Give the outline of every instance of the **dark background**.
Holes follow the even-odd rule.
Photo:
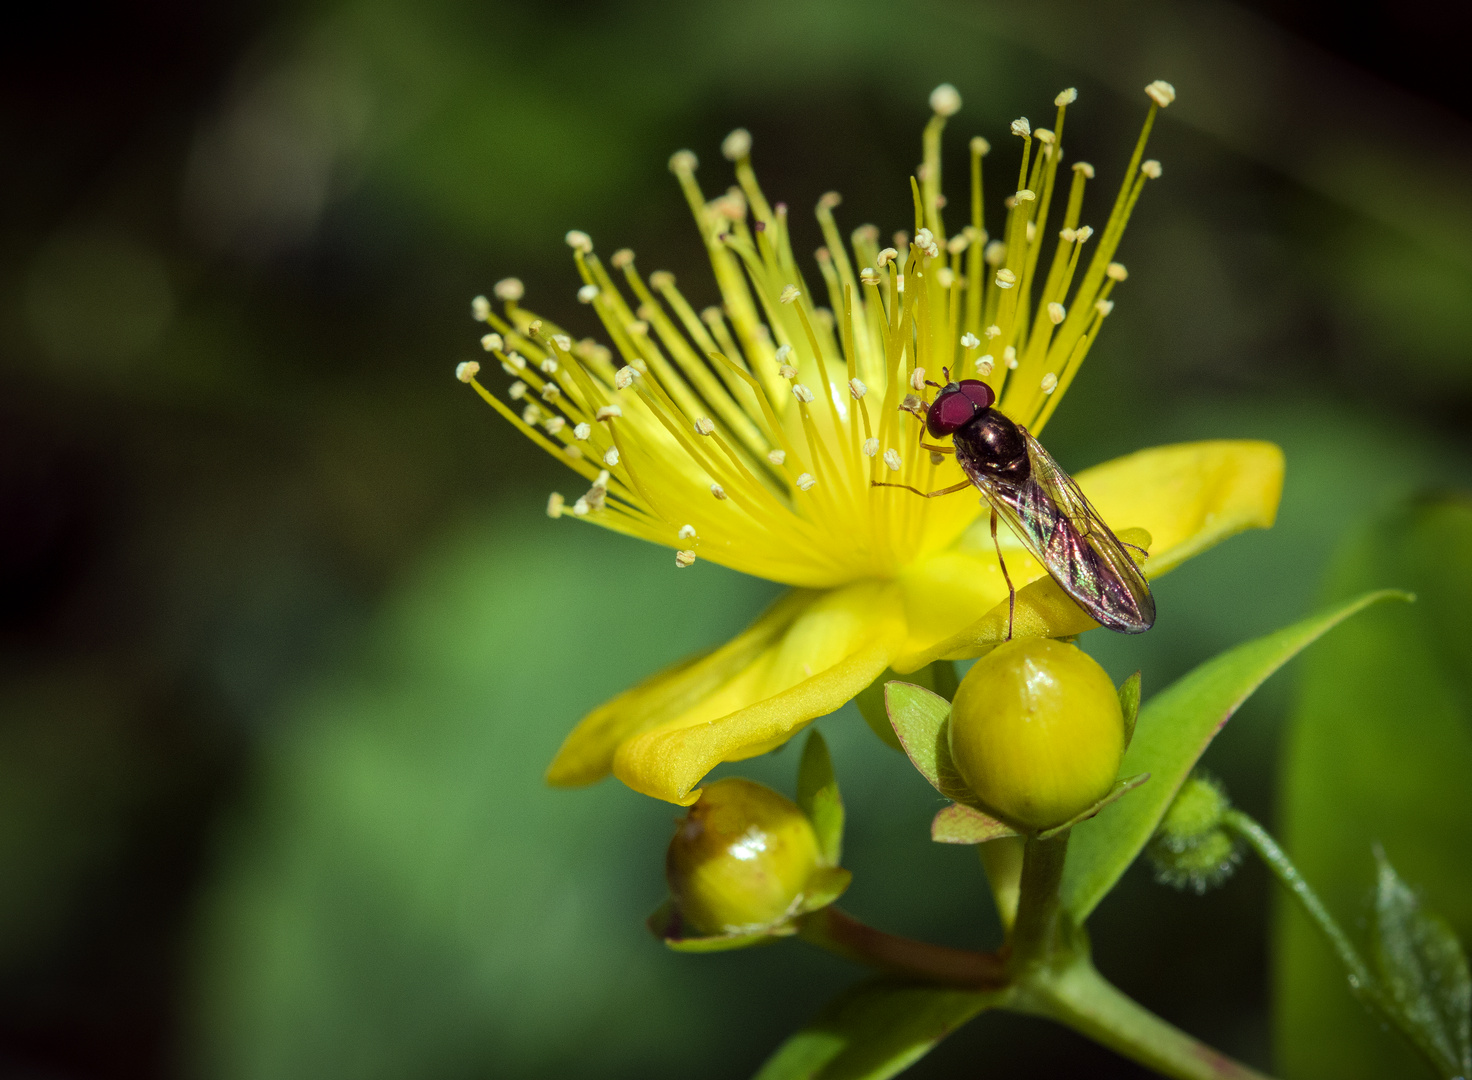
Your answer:
[[[49,4],[12,14],[0,50],[0,1073],[43,1078],[223,1077],[742,1076],[853,973],[793,945],[705,959],[664,954],[638,923],[661,897],[660,857],[674,811],[609,783],[588,792],[546,792],[539,771],[580,712],[679,655],[722,638],[760,609],[773,588],[705,565],[675,579],[665,553],[540,514],[556,470],[450,378],[477,346],[467,300],[511,272],[528,281],[528,303],[585,331],[562,233],[574,226],[676,272],[697,307],[715,298],[666,157],[690,145],[714,190],[722,135],[747,125],[766,192],[801,209],[831,187],[845,192],[841,223],[902,227],[929,89],[951,80],[966,101],[947,133],[951,177],[977,132],[1007,157],[1006,124],[1076,84],[1069,151],[1117,177],[1155,77],[1180,90],[1151,144],[1166,173],[1146,194],[1121,254],[1132,271],[1106,335],[1049,432],[1050,449],[1072,469],[1154,442],[1219,436],[1274,438],[1288,451],[1289,478],[1278,528],[1230,542],[1161,583],[1162,625],[1144,641],[1086,641],[1115,675],[1143,667],[1147,693],[1216,651],[1307,612],[1335,538],[1406,491],[1467,481],[1472,412],[1472,139],[1464,56],[1472,19],[1466,6],[1111,3],[468,4],[454,0],[351,0],[345,3]],[[1137,868],[1091,924],[1100,968],[1152,1007],[1249,1062],[1269,1064],[1266,877],[1254,868],[1201,900],[1160,890]],[[847,710],[825,721],[850,806],[854,909],[878,924],[946,940],[988,945],[995,926],[974,856],[925,841],[933,794]],[[916,1075],[1141,1075],[1133,1066],[1041,1023],[989,1015],[943,1046]],[[1244,806],[1271,821],[1279,723],[1291,697],[1291,670],[1249,704],[1208,758]],[[780,753],[742,770],[790,790],[796,759]],[[798,251],[817,246],[817,228],[794,211]]]

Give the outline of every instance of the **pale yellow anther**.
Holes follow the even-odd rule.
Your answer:
[[[685,524],[678,530],[677,537],[681,540],[688,540],[693,539],[697,536],[697,532],[694,526],[690,524]]]
[[[714,421],[707,417],[702,417],[695,420],[693,425],[694,429],[699,435],[706,436],[712,435],[715,429]]]
[[[543,324],[542,319],[534,319],[529,323],[527,331],[528,335],[534,338],[538,337],[541,332]]]
[[[705,323],[712,326],[723,321],[723,314],[719,307],[713,305],[705,307],[700,313],[700,318]]]
[[[1108,299],[1102,298],[1095,301],[1094,308],[1102,316],[1108,316],[1114,308],[1115,301]]]
[[[884,451],[883,458],[884,464],[892,471],[897,472],[902,468],[903,461],[899,451],[893,448],[889,448]]]
[[[959,254],[965,250],[970,245],[971,239],[969,232],[964,231],[952,237],[948,240],[946,246],[948,253],[954,255]]]
[[[602,459],[605,464],[611,468],[619,464],[619,452],[617,448],[613,447],[606,451]]]
[[[573,514],[580,517],[588,514],[589,510],[588,500],[584,497],[580,497],[574,503],[572,509]]]
[[[980,345],[980,340],[975,334],[968,331],[960,338],[960,343],[963,348],[967,350],[974,349]]]
[[[1052,146],[1056,141],[1056,135],[1052,130],[1044,128],[1038,128],[1033,132],[1034,137],[1046,146]]]
[[[575,438],[580,441],[585,441],[591,437],[591,425],[586,422],[580,422],[574,427],[573,432]]]
[[[648,333],[649,329],[649,325],[647,321],[641,320],[636,320],[626,324],[625,329],[632,335],[644,335]]]
[[[686,568],[692,565],[696,560],[696,553],[692,550],[678,550],[675,555],[675,561],[677,568]]]
[[[1080,227],[1076,232],[1076,238],[1078,243],[1082,244],[1092,237],[1094,231],[1092,227],[1086,225]]]
[[[1116,262],[1111,262],[1106,268],[1106,276],[1117,282],[1122,282],[1128,278],[1128,272],[1124,264]]]
[[[803,472],[796,478],[795,485],[802,491],[806,492],[815,486],[817,482],[815,478],[809,473]]]
[[[552,416],[544,422],[544,429],[550,434],[556,435],[560,433],[566,425],[566,421],[564,417],[560,416]]]
[[[992,373],[994,366],[994,357],[988,353],[978,358],[977,363],[977,372],[984,377]]]
[[[521,400],[525,395],[528,388],[525,382],[519,380],[512,383],[508,388],[508,395],[511,400]]]
[[[548,382],[540,389],[540,396],[546,401],[551,402],[557,400],[561,395],[561,389],[556,383]]]
[[[587,254],[593,250],[593,243],[588,233],[577,229],[566,232],[565,241],[568,246],[581,253]]]
[[[1047,306],[1047,313],[1050,321],[1055,325],[1061,324],[1066,316],[1066,309],[1061,303],[1055,302],[1050,302]]]
[[[782,364],[778,369],[778,376],[789,381],[794,380],[798,374],[797,368],[789,364]]]
[[[836,191],[829,191],[820,196],[818,203],[818,207],[824,209],[833,209],[842,204],[842,197],[840,193]]]
[[[659,270],[650,274],[649,279],[649,283],[650,287],[658,291],[662,291],[674,285],[676,279],[672,272],[664,270]]]
[[[540,370],[543,374],[552,375],[556,373],[558,369],[557,361],[548,357],[542,361],[539,366]]]
[[[782,466],[785,462],[786,452],[777,448],[768,452],[767,459],[770,463],[776,466]]]
[[[1044,375],[1041,381],[1041,389],[1044,394],[1051,394],[1056,390],[1058,383],[1057,375],[1051,372]]]
[[[868,457],[873,458],[877,455],[879,447],[879,440],[875,437],[871,437],[864,440],[862,447],[863,453]]]
[[[876,262],[880,268],[887,265],[897,257],[898,251],[892,247],[886,247],[880,251],[876,257]]]
[[[1015,197],[1018,202],[1031,201],[1036,200],[1036,195],[1031,189],[1022,189],[1015,192]]]
[[[631,249],[626,247],[616,250],[609,260],[610,267],[621,270],[624,269],[633,263],[635,259],[635,252]]]
[[[488,299],[483,295],[479,295],[474,297],[471,303],[472,318],[476,321],[481,322],[485,322],[489,319],[490,313],[490,307]]]
[[[678,150],[669,158],[669,169],[676,174],[695,171],[698,167],[698,158],[691,150]]]
[[[711,483],[710,488],[711,494],[718,500],[725,501],[728,497],[721,485],[717,483]]]
[[[783,287],[779,296],[779,302],[783,304],[791,304],[802,295],[800,290],[793,284],[788,284]]]
[[[855,401],[862,399],[868,391],[867,385],[857,378],[851,378],[848,383],[851,396]]]
[[[905,275],[901,273],[896,275],[896,291],[901,294],[904,294],[906,282]]]
[[[800,383],[794,383],[792,387],[792,391],[795,398],[800,402],[807,404],[811,403],[814,399],[814,394],[808,387]]]
[[[744,128],[736,128],[726,136],[721,145],[722,155],[729,160],[735,162],[747,157],[750,153],[753,141],[750,132]]]
[[[912,370],[909,380],[911,388],[920,393],[924,393],[926,372],[923,367],[917,367]]]
[[[584,456],[580,448],[575,445],[569,444],[563,447],[564,452],[570,459],[579,460]]]
[[[1069,228],[1060,229],[1059,238],[1066,243],[1071,243],[1075,242],[1077,235],[1076,230]]]
[[[615,387],[620,390],[628,388],[633,382],[636,377],[640,374],[638,370],[626,364],[615,372],[614,379]]]
[[[865,267],[861,269],[859,276],[861,284],[868,285],[877,285],[879,280],[879,274],[873,267]]]
[[[599,472],[593,483],[594,488],[601,488],[606,491],[611,475],[607,468]]]
[[[985,246],[983,253],[984,261],[989,265],[995,267],[1004,262],[1006,257],[1006,244],[1000,240],[993,240]]]
[[[1017,283],[1017,278],[1015,273],[1011,270],[1005,267],[997,271],[995,279],[995,283],[999,288],[1006,289],[1012,289]]]
[[[970,149],[973,154],[979,156],[984,156],[988,154],[991,148],[989,141],[981,136],[974,136],[970,142]]]
[[[1072,169],[1077,172],[1082,174],[1086,179],[1093,179],[1095,176],[1095,169],[1090,163],[1082,161],[1072,164]]]
[[[985,328],[983,332],[985,337],[989,339],[995,339],[1001,335],[1001,328],[996,324],[992,324]]]
[[[1011,133],[1016,136],[1023,137],[1029,137],[1031,133],[1031,128],[1029,120],[1025,117],[1020,117],[1012,122],[1010,126]]]
[[[1070,87],[1060,92],[1054,99],[1054,105],[1060,108],[1071,104],[1077,100],[1078,94],[1077,89]]]
[[[493,286],[493,292],[496,297],[504,301],[515,301],[523,298],[525,290],[523,283],[517,278],[512,277],[500,280]]]
[[[476,361],[473,360],[460,362],[456,367],[455,374],[457,379],[462,382],[467,383],[471,382],[480,370],[480,364]]]
[[[1003,353],[1003,359],[1008,369],[1015,370],[1018,366],[1018,361],[1016,347],[1009,345],[1004,348]]]
[[[542,414],[541,410],[534,404],[528,404],[523,410],[522,415],[522,419],[525,424],[529,426],[536,426],[540,421]]]
[[[599,286],[593,283],[589,283],[581,287],[577,292],[577,298],[579,302],[586,304],[592,303],[598,296],[600,292]]]
[[[564,498],[559,492],[552,492],[548,498],[546,509],[547,517],[555,519],[560,518],[564,512],[565,502]]]
[[[556,348],[564,352],[570,352],[573,344],[571,338],[566,335],[561,334],[551,335],[550,341]]]
[[[1158,179],[1162,174],[1162,168],[1161,163],[1157,160],[1151,159],[1142,163],[1140,172],[1150,179]]]
[[[1155,80],[1145,88],[1145,92],[1159,107],[1164,108],[1171,104],[1176,98],[1176,91],[1172,84],[1163,80]]]
[[[931,108],[938,115],[944,117],[950,117],[960,110],[962,103],[961,95],[953,85],[948,83],[943,83],[935,88],[930,95],[929,102]]]
[[[1026,240],[1029,244],[1035,239],[1036,233],[1036,223],[1033,221],[1027,221],[1025,230]]]
[[[506,359],[512,368],[518,371],[523,371],[528,367],[528,362],[520,354],[513,351],[507,354]]]
[[[599,407],[595,415],[595,419],[599,421],[609,421],[613,419],[622,417],[622,411],[619,405],[613,404]]]
[[[949,289],[955,284],[956,276],[952,270],[948,267],[941,267],[936,273],[936,281],[942,289]]]

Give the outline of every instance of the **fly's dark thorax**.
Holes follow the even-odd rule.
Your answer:
[[[971,421],[953,433],[953,443],[958,461],[968,473],[978,474],[985,479],[1018,485],[1029,477],[1031,468],[1025,439],[1016,424],[993,408],[977,412]]]

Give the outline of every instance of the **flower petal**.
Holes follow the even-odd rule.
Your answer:
[[[637,791],[687,806],[700,796],[696,785],[716,764],[753,757],[777,747],[813,720],[840,708],[882,672],[903,641],[905,626],[900,590],[891,583],[868,581],[831,591],[806,608],[781,637],[721,687],[680,714],[643,727],[619,746],[612,766],[619,779]]]
[[[683,659],[587,714],[567,737],[545,776],[552,786],[579,786],[595,783],[610,773],[618,744],[636,733],[681,715],[731,681],[760,658],[792,628],[793,623],[824,594],[813,590],[793,590],[783,595],[738,636],[716,650]]]

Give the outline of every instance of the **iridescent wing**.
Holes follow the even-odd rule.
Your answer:
[[[1024,428],[1019,427],[1027,446],[1031,466],[1029,478],[1017,484],[981,478],[976,482],[1000,516],[1063,589],[1101,625],[1126,634],[1148,631],[1155,621],[1155,604],[1143,573],[1070,476]]]

